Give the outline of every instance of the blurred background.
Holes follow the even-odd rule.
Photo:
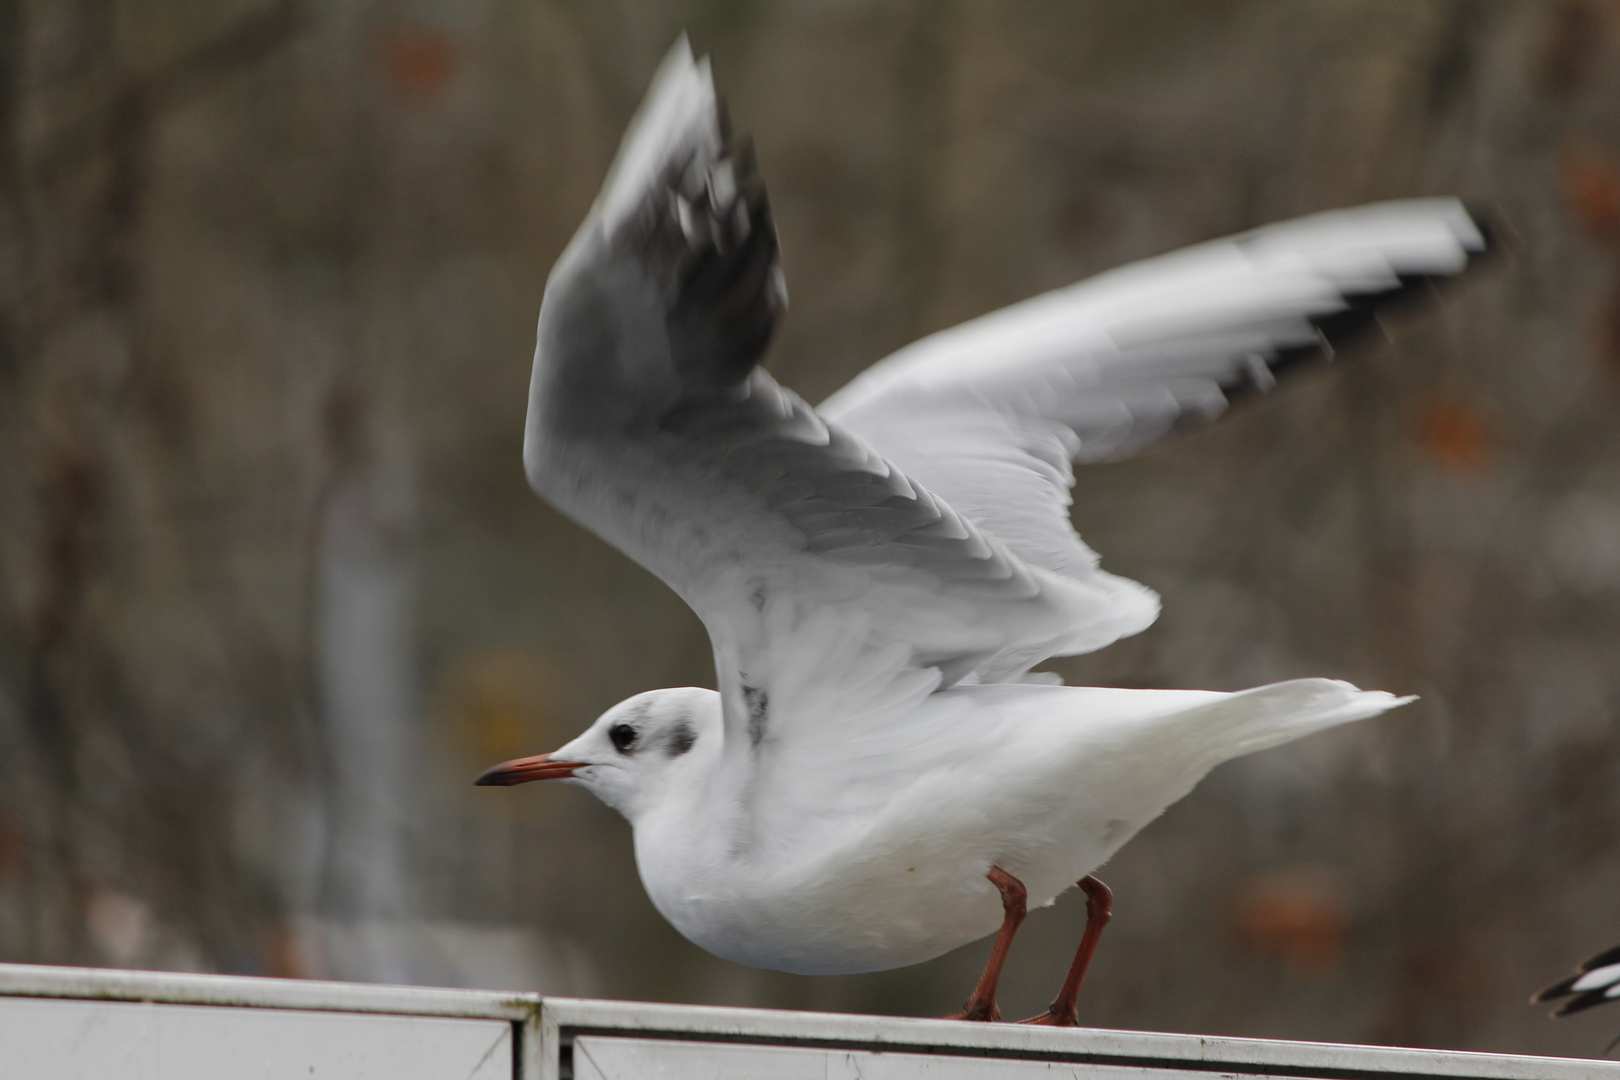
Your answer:
[[[1227,689],[1322,674],[1423,697],[1397,713],[1225,766],[1104,868],[1118,907],[1082,1000],[1082,1022],[1104,1026],[1597,1056],[1620,1027],[1620,1008],[1555,1023],[1524,999],[1620,932],[1620,4],[1468,0],[760,0],[329,0],[0,0],[0,959],[530,989],[549,993],[927,1015],[959,1007],[984,958],[984,942],[911,970],[848,978],[798,978],[735,967],[689,946],[653,912],[636,878],[625,823],[578,789],[473,789],[484,765],[559,745],[618,699],[653,686],[712,683],[708,646],[697,620],[659,583],[529,494],[518,460],[535,318],[546,272],[586,210],[653,67],[682,28],[713,61],[739,127],[754,132],[776,212],[793,303],[769,367],[813,402],[912,338],[1123,262],[1300,213],[1390,197],[1457,192],[1496,208],[1513,251],[1377,342],[1198,432],[1079,476],[1074,519],[1107,566],[1161,591],[1166,612],[1150,632],[1057,669],[1075,683]],[[1040,1011],[1062,978],[1084,917],[1073,894],[1026,923],[1003,986],[1008,1016]]]

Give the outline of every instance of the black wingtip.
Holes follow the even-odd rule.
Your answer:
[[[1530,998],[1530,1004],[1542,1004],[1566,996],[1572,992],[1573,984],[1580,978],[1579,974],[1567,978],[1542,989]]]
[[[1508,217],[1496,203],[1475,199],[1464,199],[1461,204],[1480,234],[1484,246],[1479,251],[1470,253],[1469,262],[1470,270],[1481,264],[1494,262],[1509,255],[1521,247],[1518,235],[1510,226]]]
[[[1319,359],[1332,359],[1340,349],[1356,347],[1377,328],[1388,332],[1384,317],[1399,316],[1448,289],[1454,281],[1470,276],[1487,263],[1494,262],[1512,247],[1512,233],[1505,225],[1505,218],[1488,205],[1466,202],[1461,203],[1480,236],[1479,245],[1465,244],[1466,265],[1453,274],[1401,274],[1391,288],[1346,296],[1344,308],[1308,320],[1318,334],[1316,342],[1279,349],[1264,363],[1270,378],[1262,380],[1247,372],[1220,387],[1232,403],[1267,392],[1280,377]]]
[[[637,228],[623,238],[658,282],[663,294],[672,360],[686,395],[699,398],[738,385],[761,360],[787,303],[775,225],[751,138],[731,135],[721,109],[722,149],[710,160],[699,158],[672,164],[648,196],[637,216]]]
[[[1620,944],[1586,959],[1580,966],[1579,970],[1584,973],[1600,968],[1620,963]]]
[[[1556,1018],[1568,1016],[1616,1000],[1606,995],[1606,988],[1587,991],[1573,997],[1550,1014]]]
[[[1531,998],[1531,1004],[1540,1004],[1566,997],[1570,998],[1550,1014],[1555,1017],[1565,1016],[1616,1000],[1614,994],[1620,981],[1620,975],[1600,985],[1576,992],[1575,986],[1593,971],[1620,963],[1620,946],[1616,946],[1589,957],[1579,965],[1577,972],[1541,990]]]

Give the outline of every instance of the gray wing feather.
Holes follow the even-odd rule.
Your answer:
[[[1144,627],[1156,608],[1146,589],[1070,580],[1029,565],[843,426],[827,420],[756,367],[785,301],[765,189],[746,144],[730,139],[705,65],[695,64],[682,41],[658,74],[596,206],[552,271],[542,305],[524,449],[529,482],[546,498],[664,579],[698,612],[713,638],[730,751],[765,741],[784,685],[808,686],[844,677],[866,648],[885,657],[882,667],[915,688],[974,676],[995,677],[1083,638],[1100,643]],[[847,670],[785,671],[815,653]],[[932,683],[903,675],[932,668]]]
[[[819,406],[822,415],[854,431],[1030,564],[1083,581],[1096,578],[1096,558],[1069,525],[1070,461],[1097,461],[1129,455],[1187,420],[1213,420],[1233,399],[1270,389],[1281,375],[1377,326],[1378,313],[1465,269],[1491,246],[1489,230],[1455,199],[1417,199],[1314,215],[1121,268],[922,339],[877,364]]]

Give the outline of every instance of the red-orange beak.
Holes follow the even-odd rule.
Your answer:
[[[555,760],[548,753],[535,756],[514,759],[494,766],[482,773],[474,782],[479,786],[509,786],[533,781],[572,778],[577,770],[586,767],[583,763]]]

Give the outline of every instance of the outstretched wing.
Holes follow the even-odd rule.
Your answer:
[[[998,664],[1028,662],[1079,641],[1094,648],[1151,622],[1157,601],[1142,587],[1103,575],[1081,582],[1026,563],[838,424],[826,420],[756,367],[785,301],[770,210],[748,146],[729,137],[706,64],[696,64],[683,40],[667,58],[629,132],[599,200],[550,275],[540,318],[524,452],[529,481],[543,496],[664,579],[702,618],[713,639],[729,753],[745,754],[771,739],[773,724],[809,723],[804,697],[814,689],[877,678],[913,696]],[[729,770],[743,784],[752,770]]]
[[[1567,998],[1554,1012],[1553,1016],[1564,1016],[1606,1003],[1620,998],[1620,945],[1595,955],[1583,962],[1576,973],[1540,991],[1531,1000],[1533,1004]]]
[[[867,370],[818,407],[820,414],[856,433],[1028,563],[1083,582],[1096,574],[1096,557],[1074,532],[1068,517],[1071,460],[1087,462],[1129,455],[1186,419],[1213,419],[1239,394],[1268,391],[1282,374],[1375,328],[1380,311],[1461,272],[1489,248],[1488,231],[1454,198],[1397,201],[1313,215],[1133,264],[922,339]]]

